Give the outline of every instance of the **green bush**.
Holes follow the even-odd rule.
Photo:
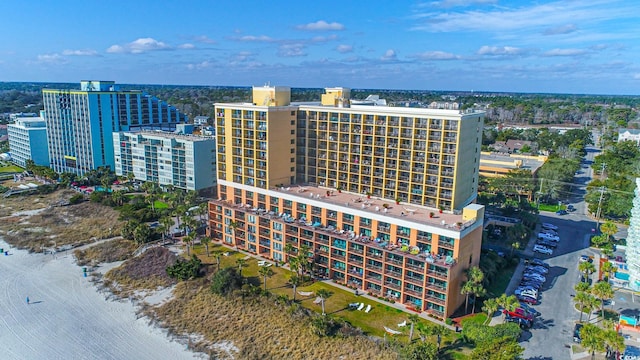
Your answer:
[[[451,318],[446,318],[445,323],[445,324],[449,325],[452,325],[453,321]]]
[[[172,266],[168,266],[166,269],[167,275],[173,278],[177,278],[179,280],[187,280],[195,278],[199,276],[202,263],[195,255],[193,255],[190,261],[179,260]]]
[[[69,203],[72,204],[77,204],[83,201],[84,201],[84,196],[81,194],[75,194],[69,199]]]
[[[215,294],[222,295],[228,295],[241,287],[243,282],[243,278],[237,271],[236,267],[228,267],[216,272],[212,278],[210,290]]]

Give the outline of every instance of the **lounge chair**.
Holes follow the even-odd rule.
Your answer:
[[[348,307],[351,309],[355,309],[361,304],[359,303],[350,303]]]
[[[397,335],[402,333],[401,331],[397,331],[386,327],[386,326],[384,327],[385,331],[386,331],[392,335]]]
[[[322,302],[322,298],[321,297],[317,297],[314,301],[313,303],[316,304],[320,304]]]
[[[298,294],[302,296],[309,296],[313,295],[314,292],[312,291],[306,292],[302,291],[298,291]]]
[[[371,305],[367,305],[367,307],[365,311],[365,313],[366,313],[370,312],[372,308]]]
[[[360,311],[364,308],[365,304],[364,303],[360,303],[360,304],[357,309],[359,311]]]
[[[406,320],[404,321],[403,322],[398,324],[398,327],[403,327],[407,326],[407,324]]]

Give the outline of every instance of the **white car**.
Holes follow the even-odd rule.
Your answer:
[[[546,282],[546,277],[537,273],[524,273],[522,279],[526,280],[530,280],[532,279],[543,283]]]
[[[540,233],[544,233],[556,236],[558,235],[557,231],[549,229],[544,229],[544,228],[540,230]]]
[[[555,230],[556,231],[558,230],[558,226],[548,223],[542,223],[542,228],[547,229]]]
[[[559,243],[560,239],[557,235],[553,235],[546,233],[538,233],[537,237],[539,238],[537,239],[542,239],[554,241]]]
[[[539,245],[535,245],[533,249],[534,252],[538,252],[538,253],[550,255],[553,254],[553,250],[544,246]]]
[[[516,289],[514,292],[515,295],[520,296],[525,296],[537,299],[538,295],[537,292],[532,291],[534,290],[522,289]]]

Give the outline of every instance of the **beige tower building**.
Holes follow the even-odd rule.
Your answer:
[[[277,261],[286,261],[289,255],[305,251],[314,275],[352,286],[397,301],[440,318],[446,318],[464,302],[460,289],[464,271],[479,262],[484,208],[473,203],[476,196],[483,113],[379,106],[351,105],[349,88],[328,88],[319,103],[290,103],[290,87],[253,87],[253,104],[216,104],[216,123],[218,154],[218,200],[210,202],[210,235],[216,240]]]

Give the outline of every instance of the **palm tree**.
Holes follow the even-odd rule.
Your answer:
[[[238,244],[236,234],[236,232],[240,225],[239,223],[235,221],[231,221],[229,224],[229,226],[231,229],[233,234],[234,244],[236,248],[237,251],[238,249]]]
[[[321,301],[322,313],[323,316],[326,315],[325,308],[325,300],[332,296],[334,294],[333,293],[326,289],[321,289],[317,291],[316,292],[317,296],[320,297]]]
[[[581,313],[580,314],[580,318],[579,322],[582,322],[582,318],[584,311],[587,307],[590,300],[589,298],[592,297],[586,292],[578,292],[573,299],[573,300],[580,309]]]
[[[164,230],[163,234],[163,241],[164,239],[165,234],[170,232],[171,228],[174,224],[174,221],[172,217],[168,216],[165,216],[160,219],[161,228]]]
[[[601,311],[602,317],[604,320],[604,301],[613,298],[614,294],[614,291],[609,283],[604,281],[602,281],[595,284],[591,292],[595,298],[600,300],[601,304]]]
[[[580,263],[578,267],[579,271],[583,274],[583,278],[584,278],[586,282],[588,282],[590,275],[594,273],[595,271],[595,267],[592,263],[588,261],[585,261]]]
[[[468,311],[468,307],[469,295],[473,293],[475,284],[470,280],[465,282],[464,282],[462,287],[461,288],[461,294],[466,296],[465,297],[465,312]]]
[[[285,259],[285,261],[288,261],[290,255],[293,251],[293,245],[290,243],[286,243],[284,250],[287,256]]]
[[[498,310],[499,306],[497,299],[493,298],[488,299],[484,300],[482,308],[483,311],[487,312],[487,321],[484,322],[490,322],[490,321],[493,316],[494,313]]]
[[[116,190],[111,193],[111,197],[115,204],[122,207],[125,196],[124,195],[124,191],[120,190]]]
[[[608,281],[611,276],[615,273],[615,268],[614,266],[611,262],[607,261],[600,266],[600,271],[605,281]]]
[[[300,259],[300,263],[302,275],[308,269],[309,265],[309,260],[308,262],[310,247],[307,245],[301,245],[299,250],[298,257]]]
[[[293,289],[293,300],[295,303],[296,299],[296,295],[297,287],[302,284],[301,278],[295,273],[291,275],[288,281],[289,284],[292,285]]]
[[[206,256],[209,257],[209,245],[211,241],[211,238],[207,237],[203,237],[202,240],[201,240],[205,247],[206,251]]]
[[[588,283],[584,282],[578,282],[574,287],[576,293],[581,292],[589,292],[590,288],[590,286]]]
[[[607,240],[608,240],[614,235],[618,232],[618,228],[616,224],[610,221],[607,221],[600,225],[600,230],[603,234],[607,235]]]
[[[190,256],[190,248],[194,241],[196,234],[197,233],[193,232],[186,235],[183,240],[185,242],[187,251],[187,256]]]
[[[478,284],[483,282],[484,278],[484,274],[481,269],[477,266],[473,266],[467,270],[467,278],[474,283]]]
[[[220,260],[223,254],[222,251],[216,250],[218,251],[214,251],[213,255],[217,262],[217,271],[221,270],[220,269]]]
[[[416,314],[410,314],[408,317],[409,322],[410,320],[410,325],[409,342],[412,342],[412,340],[414,333],[414,328],[416,324],[417,324],[419,320],[419,316]]]
[[[241,277],[242,275],[242,268],[246,266],[246,260],[242,258],[240,258],[236,260],[236,264],[238,267],[239,273]]]
[[[596,351],[600,352],[605,350],[604,331],[598,327],[592,324],[585,324],[580,331],[581,341],[581,345],[590,351],[593,359],[595,358],[595,353]]]
[[[298,257],[289,257],[289,266],[291,270],[292,271],[293,271],[297,274],[300,268],[300,261]]]
[[[472,292],[474,300],[472,307],[472,313],[475,313],[475,308],[477,301],[477,297],[481,297],[486,295],[486,290],[483,286],[481,282],[479,283],[475,283],[473,287],[472,286],[473,290]]]
[[[267,289],[267,278],[272,276],[274,274],[273,269],[272,271],[270,267],[266,267],[262,266],[264,267],[260,267],[259,271],[258,271],[261,276],[263,276],[264,280],[264,290],[266,293]]]
[[[511,243],[511,256],[512,258],[515,250],[519,250],[521,246],[519,241],[516,241]]]
[[[504,309],[511,311],[515,310],[519,305],[520,304],[516,296],[514,295],[507,296],[507,295],[503,293],[500,297],[498,297],[496,301],[497,301],[498,305]]]
[[[603,335],[603,339],[606,347],[606,359],[610,358],[612,352],[622,352],[625,348],[624,337],[615,330],[605,330]]]

